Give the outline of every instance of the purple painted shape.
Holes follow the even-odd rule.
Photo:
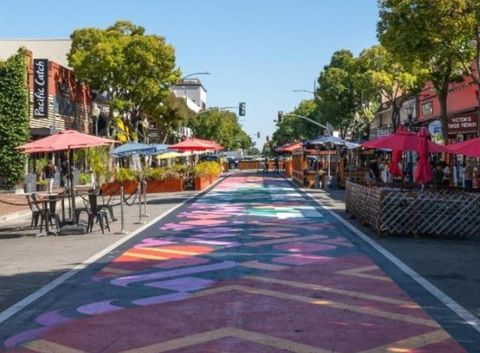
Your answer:
[[[305,253],[313,252],[331,250],[338,248],[334,245],[328,245],[316,243],[302,242],[296,242],[294,243],[290,243],[275,245],[273,249],[294,252],[300,252],[298,253],[307,252]]]
[[[186,292],[193,291],[206,288],[212,285],[216,281],[206,279],[191,277],[184,277],[180,278],[170,280],[148,283],[145,285],[150,287],[166,289],[174,291],[182,292]]]
[[[189,293],[179,292],[175,293],[163,295],[144,298],[133,301],[132,303],[136,305],[142,306],[146,306],[156,304],[164,303],[186,299]]]
[[[49,327],[44,327],[40,328],[24,331],[20,333],[8,338],[4,343],[5,347],[9,348],[12,347],[18,346],[23,343],[25,342],[34,340],[44,335],[49,329]]]
[[[60,314],[59,315],[59,310],[54,310],[56,311],[52,311],[42,314],[37,317],[35,321],[39,324],[43,326],[52,326],[60,324],[66,322],[70,320],[70,318],[64,316]]]
[[[199,229],[200,232],[207,233],[228,232],[239,232],[243,230],[237,228],[221,227],[209,227],[211,228],[207,228]]]
[[[189,257],[185,258],[172,259],[164,261],[163,261],[153,266],[154,268],[168,269],[180,267],[191,266],[208,263],[209,261],[210,260],[204,258],[198,257]]]
[[[188,230],[194,228],[191,226],[186,225],[182,225],[175,223],[168,223],[159,229],[162,230],[172,230],[177,231]]]
[[[330,257],[309,255],[307,256],[299,254],[287,256],[282,257],[278,257],[271,260],[274,262],[292,265],[307,265],[321,262],[325,262],[333,260],[335,258]]]
[[[148,238],[141,241],[143,242],[136,245],[135,244],[135,248],[140,248],[151,247],[167,245],[174,244],[174,242],[163,240],[152,238]]]
[[[156,272],[145,274],[136,275],[120,277],[113,279],[110,283],[117,286],[126,287],[130,284],[134,283],[154,280],[179,276],[220,270],[232,268],[238,266],[238,263],[231,261],[224,261],[224,262],[207,265],[186,268],[167,271]]]
[[[81,306],[76,310],[79,312],[86,315],[96,315],[104,313],[109,312],[120,310],[123,308],[121,307],[110,304],[114,300],[112,299],[110,300],[102,301],[88,304],[86,305]]]

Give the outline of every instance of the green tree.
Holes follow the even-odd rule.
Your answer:
[[[26,50],[22,48],[14,55],[4,61],[0,61],[0,167],[0,188],[12,188],[21,180],[24,174],[25,156],[17,151],[16,147],[27,142],[29,137],[28,89],[27,76],[27,55]]]
[[[71,34],[72,46],[68,57],[70,66],[74,69],[77,78],[88,84],[91,89],[105,93],[110,108],[109,117],[109,123],[113,120],[115,112],[121,113],[128,112],[130,117],[124,121],[130,126],[130,131],[135,131],[138,123],[147,109],[151,109],[151,105],[158,104],[168,96],[170,86],[178,80],[180,73],[175,66],[175,54],[173,46],[166,43],[163,37],[156,35],[147,35],[144,28],[127,21],[119,21],[107,29],[85,28],[76,30]]]
[[[440,101],[444,140],[448,142],[446,129],[447,119],[447,101],[450,83],[462,80],[475,56],[475,49],[471,41],[476,38],[475,33],[478,24],[475,12],[470,9],[471,2],[467,0],[383,0],[378,2],[380,7],[380,20],[378,26],[378,36],[383,46],[392,53],[396,60],[407,68],[418,67],[424,70],[428,73],[426,77],[432,81]]]
[[[304,116],[315,121],[319,120],[317,113],[318,113],[316,104],[314,100],[302,100],[294,110],[284,115],[282,122],[278,124],[276,130],[272,136],[272,143],[277,146],[280,146],[285,144],[308,139],[313,139],[321,134],[321,129],[312,123],[297,117],[287,115],[292,114]]]
[[[368,111],[364,112],[368,120],[372,118],[379,106],[382,96],[392,103],[392,107],[391,120],[394,131],[400,124],[400,111],[404,103],[408,100],[409,96],[416,93],[420,90],[419,79],[421,72],[408,70],[404,66],[394,59],[393,55],[380,45],[377,45],[362,51],[357,60],[358,69],[358,73],[355,80],[355,84],[360,95],[361,107],[368,107]]]
[[[354,79],[357,68],[354,56],[349,50],[341,50],[334,53],[329,64],[325,66],[318,79],[319,87],[317,91],[317,103],[319,114],[323,123],[329,123],[339,130],[343,139],[354,123],[356,115],[357,104],[354,83]]]
[[[199,114],[191,119],[188,126],[192,129],[194,136],[200,138],[209,139],[221,144],[226,150],[249,149],[252,145],[252,141],[248,134],[243,131],[241,126],[235,113],[213,108],[212,110],[206,111]]]

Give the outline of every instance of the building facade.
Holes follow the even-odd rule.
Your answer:
[[[39,39],[37,40],[0,40],[0,58],[5,59],[17,52],[19,48],[24,47],[28,50],[28,63],[27,67],[28,77],[28,86],[30,95],[29,104],[29,113],[31,133],[32,138],[48,136],[59,130],[73,129],[83,133],[91,134],[93,130],[91,115],[92,101],[89,88],[77,81],[73,72],[68,66],[67,54],[70,49],[71,43],[70,39]]]
[[[197,113],[202,110],[206,109],[207,103],[207,91],[203,86],[200,80],[195,79],[183,80],[176,84],[172,86],[172,90],[176,97],[182,98],[186,100],[186,104],[191,110]]]

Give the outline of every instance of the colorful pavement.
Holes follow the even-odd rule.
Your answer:
[[[241,175],[227,178],[207,194],[185,205],[167,217],[152,225],[125,244],[48,294],[0,326],[0,335],[6,352],[59,352],[72,353],[95,352],[115,353],[204,352],[251,353],[259,352],[335,353],[446,353],[475,352],[475,335],[448,310],[414,285],[411,280],[353,236],[349,231],[283,179]],[[464,347],[451,337],[452,333]]]

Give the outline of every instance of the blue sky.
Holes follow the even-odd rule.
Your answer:
[[[134,1],[118,0],[85,0],[78,2],[45,0],[41,1],[24,0],[18,1],[7,0],[3,2],[0,14],[0,38],[68,37],[72,30],[83,27],[105,27],[120,19],[127,19],[145,27],[148,32],[163,35],[176,49],[177,64],[185,75],[201,71],[210,71],[212,75],[199,77],[208,91],[208,106],[232,106],[241,101],[247,102],[247,115],[242,121],[245,130],[253,135],[260,130],[262,137],[257,145],[262,146],[266,135],[271,135],[275,129],[274,121],[278,110],[290,111],[304,98],[309,98],[309,93],[293,93],[295,89],[312,90],[314,81],[334,51],[344,48],[351,50],[355,53],[376,43],[377,0],[169,0],[138,0]]]

